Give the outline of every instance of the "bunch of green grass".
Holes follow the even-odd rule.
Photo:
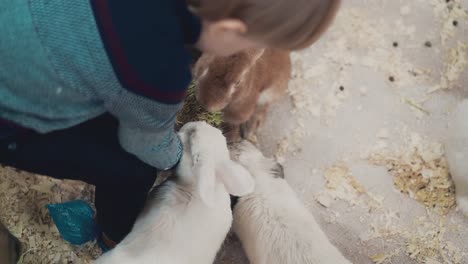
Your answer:
[[[211,113],[205,110],[198,102],[196,98],[196,86],[193,84],[191,84],[188,90],[183,109],[180,112],[177,118],[177,129],[189,122],[196,121],[204,121],[213,126],[219,128],[223,125],[223,117],[221,112],[215,112]]]

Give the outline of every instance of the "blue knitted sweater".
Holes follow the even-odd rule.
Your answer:
[[[183,45],[196,43],[200,32],[200,21],[188,11],[184,0],[131,1],[122,0],[2,0],[0,6],[0,118],[43,133],[68,128],[107,112],[119,118],[119,137],[122,147],[145,162],[159,169],[167,169],[176,164],[180,158],[182,151],[181,143],[174,130],[175,116],[180,109],[190,80],[190,57]]]

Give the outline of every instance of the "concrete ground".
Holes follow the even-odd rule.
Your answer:
[[[434,146],[444,142],[447,129],[448,115],[462,98],[468,95],[468,72],[466,68],[468,57],[468,0],[346,0],[334,26],[320,42],[307,50],[294,54],[295,74],[290,86],[291,99],[285,99],[274,108],[259,137],[260,144],[266,153],[284,162],[286,178],[312,212],[331,240],[353,263],[468,263],[468,218],[464,218],[455,208],[441,214],[396,189],[393,183],[394,175],[385,168],[369,161],[369,154],[385,151],[391,153],[399,150],[408,154],[413,143]],[[365,189],[364,195],[349,190],[345,195],[326,188],[325,175],[335,166],[349,168],[349,172]],[[221,253],[219,263],[249,263],[244,257],[238,241],[231,239]],[[319,199],[325,194],[333,198],[331,202]]]

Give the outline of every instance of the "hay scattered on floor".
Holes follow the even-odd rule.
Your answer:
[[[465,256],[462,251],[452,243],[447,240],[448,231],[455,227],[437,214],[431,219],[430,215],[418,218],[408,225],[401,218],[400,214],[383,205],[383,199],[369,191],[351,174],[350,170],[346,164],[338,164],[325,169],[324,174],[326,181],[325,190],[320,193],[316,196],[316,201],[321,205],[327,208],[333,213],[332,205],[335,201],[340,200],[345,202],[354,207],[355,205],[370,213],[361,215],[361,223],[365,217],[370,218],[363,222],[370,222],[370,229],[360,236],[362,241],[367,241],[380,239],[389,240],[398,239],[404,242],[399,246],[386,252],[379,252],[369,257],[375,264],[384,264],[397,263],[392,260],[402,254],[418,263],[449,264],[462,264]]]
[[[177,129],[178,129],[186,123],[194,121],[204,121],[214,126],[214,127],[221,128],[223,121],[223,117],[221,112],[215,112],[211,113],[205,110],[198,102],[196,98],[196,88],[194,84],[189,87],[188,93],[186,97],[184,106],[178,116],[176,125]]]
[[[401,250],[399,249],[394,252],[390,253],[382,253],[376,254],[370,257],[371,260],[376,264],[380,264],[391,263],[388,261],[391,261],[393,257],[394,257],[401,253],[400,252]]]
[[[391,263],[393,258],[402,252],[411,259],[418,263],[447,264],[462,264],[465,254],[452,243],[447,241],[446,238],[449,224],[443,219],[439,220],[432,220],[427,217],[419,217],[411,223],[410,228],[400,228],[397,226],[392,226],[389,228],[378,228],[374,227],[375,237],[386,239],[390,239],[394,237],[399,237],[403,239],[404,243],[401,247],[390,253],[380,253],[371,257],[374,263],[378,264]]]
[[[451,44],[455,37],[457,32],[461,31],[461,27],[468,25],[468,10],[463,7],[462,0],[453,0],[449,1],[443,0],[431,0],[429,1],[433,8],[434,15],[440,22],[439,26],[440,28],[440,39],[443,45]],[[468,44],[459,42],[452,48],[447,51],[444,68],[440,79],[440,83],[430,90],[429,92],[454,88],[468,65]]]
[[[453,39],[459,29],[458,27],[468,22],[468,12],[463,6],[463,0],[431,0],[427,2],[433,7],[433,11],[434,15],[440,22],[438,26],[440,30],[440,40],[444,45],[448,42]],[[457,24],[454,25],[455,20]]]
[[[396,153],[379,152],[371,154],[369,159],[374,165],[385,166],[394,178],[394,183],[397,189],[422,203],[427,207],[445,215],[456,205],[455,192],[455,187],[450,175],[447,161],[445,157],[443,148],[440,143],[430,141],[417,134],[412,134],[409,143],[406,148]]]
[[[358,198],[361,194],[365,194],[366,192],[365,188],[352,176],[348,167],[344,165],[336,165],[326,169],[325,171],[326,187],[325,185],[326,191],[319,193],[315,198],[318,203],[323,206],[327,208],[331,206],[334,201],[339,200],[343,200],[348,202],[353,205],[356,205],[358,202]]]
[[[401,10],[401,15],[416,15],[414,10],[419,10],[422,5],[430,5],[434,8],[435,26],[436,32],[441,32],[440,37],[429,35],[426,40],[416,39],[417,33],[420,29],[403,19],[388,20],[369,16],[368,10],[354,9],[346,9],[342,10],[327,37],[326,47],[320,50],[320,54],[300,53],[294,57],[295,71],[290,90],[294,106],[293,116],[296,121],[296,127],[278,146],[277,157],[284,161],[285,156],[298,150],[303,145],[302,138],[307,134],[303,125],[313,119],[326,124],[332,122],[336,112],[341,110],[347,98],[359,95],[367,96],[367,88],[348,87],[351,67],[362,67],[374,69],[376,77],[382,77],[389,80],[389,87],[393,93],[397,93],[408,106],[415,110],[416,118],[423,118],[432,113],[427,101],[437,94],[426,93],[441,89],[453,88],[466,71],[468,49],[465,44],[455,42],[467,25],[468,12],[461,7],[462,0],[430,0],[424,1],[405,2]],[[334,204],[338,199],[352,205],[367,207],[376,213],[370,215],[362,214],[360,222],[373,224],[369,234],[363,234],[362,242],[372,240],[377,244],[383,244],[383,253],[377,252],[371,259],[376,263],[409,263],[404,254],[418,263],[436,264],[447,263],[467,263],[466,256],[447,239],[453,239],[453,233],[446,232],[454,223],[440,221],[455,205],[454,186],[449,174],[445,157],[441,145],[424,138],[419,143],[401,150],[373,153],[373,164],[386,167],[393,173],[396,187],[426,205],[429,215],[435,214],[434,219],[418,219],[410,223],[400,215],[400,208],[391,209],[381,205],[382,200],[366,190],[362,194],[359,187],[355,189],[349,177],[355,180],[345,165],[336,165],[323,171],[327,183],[323,191],[315,197],[316,201],[330,213],[338,217],[342,211],[335,211]],[[416,49],[426,49],[433,56],[446,56],[444,66],[440,73],[415,65],[409,56],[400,49],[392,47],[390,35],[394,35],[401,41],[398,45]],[[339,100],[325,100],[327,93],[320,90],[322,88],[339,95],[336,90],[342,84],[351,95],[335,98]],[[388,135],[380,135],[379,147],[388,148]],[[385,244],[398,245],[398,249],[386,248]],[[356,106],[359,111],[363,111],[363,106]],[[458,27],[453,25],[454,21],[458,21]]]
[[[465,72],[468,65],[468,43],[463,43],[459,42],[457,46],[449,50],[446,60],[445,59],[444,71],[441,77],[440,84],[429,92],[433,92],[439,90],[443,90],[455,88],[461,77],[464,72]]]
[[[347,86],[355,76],[351,70],[353,66],[372,69],[376,71],[375,75],[386,79],[391,77],[394,81],[389,84],[393,88],[411,101],[419,104],[420,98],[414,99],[409,95],[405,95],[407,91],[406,87],[418,87],[425,83],[430,76],[430,70],[415,66],[403,53],[401,49],[396,49],[389,44],[390,40],[386,32],[392,32],[409,41],[413,39],[416,31],[414,25],[407,25],[401,18],[390,23],[384,19],[371,18],[365,10],[351,8],[341,10],[330,31],[327,35],[324,49],[320,54],[312,57],[305,52],[293,54],[293,77],[289,87],[289,93],[292,99],[294,109],[291,114],[295,120],[295,127],[291,132],[278,146],[276,158],[282,161],[287,154],[297,152],[301,149],[303,138],[311,132],[305,129],[305,124],[313,117],[328,126],[333,123],[337,114],[346,104],[349,99],[355,96],[367,96],[368,88],[364,86],[358,87],[351,87]],[[359,111],[366,110],[361,106],[356,106]],[[313,60],[313,64],[306,62]]]
[[[434,223],[429,221],[424,217],[414,220],[414,229],[411,231],[406,231],[401,234],[407,238],[406,253],[410,258],[419,262],[420,263],[426,263],[430,260],[434,263],[439,263],[439,261],[446,263],[461,263],[462,257],[462,253],[449,243],[444,242],[444,238],[447,228],[446,229],[447,224],[443,221],[439,221],[439,223]]]
[[[2,220],[11,232],[20,239],[23,245],[23,254],[21,263],[26,264],[76,263],[81,264],[91,263],[91,261],[101,254],[100,249],[93,242],[80,247],[73,246],[64,241],[60,236],[45,206],[50,203],[58,203],[67,201],[80,199],[92,203],[94,195],[94,189],[90,186],[80,182],[68,181],[60,181],[15,170],[11,168],[0,167],[0,210]]]

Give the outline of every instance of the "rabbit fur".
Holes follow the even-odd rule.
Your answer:
[[[254,192],[239,199],[238,203],[234,208],[234,216],[233,229],[239,238],[251,264],[351,264],[329,240],[316,221],[313,216],[303,204],[286,181],[275,174],[275,162],[267,158],[249,142],[244,141],[232,147],[232,153],[234,159],[247,168],[255,180],[255,188]]]
[[[229,142],[239,141],[241,137],[248,138],[254,135],[259,126],[264,122],[270,105],[285,95],[291,75],[291,65],[290,52],[273,49],[252,49],[227,57],[222,57],[204,54],[200,58],[194,68],[194,79],[197,86],[197,99],[204,108],[209,111],[222,111],[225,124],[224,131]]]
[[[248,171],[241,166],[231,161],[225,139],[221,132],[203,122],[187,123],[178,133],[184,145],[184,153],[180,162],[175,171],[175,176],[169,179],[151,193],[146,207],[137,220],[130,234],[115,248],[96,261],[97,264],[145,264],[149,263],[168,264],[208,264],[213,263],[214,259],[232,224],[232,212],[230,206],[230,194],[240,196],[250,193],[254,187],[254,182]]]

